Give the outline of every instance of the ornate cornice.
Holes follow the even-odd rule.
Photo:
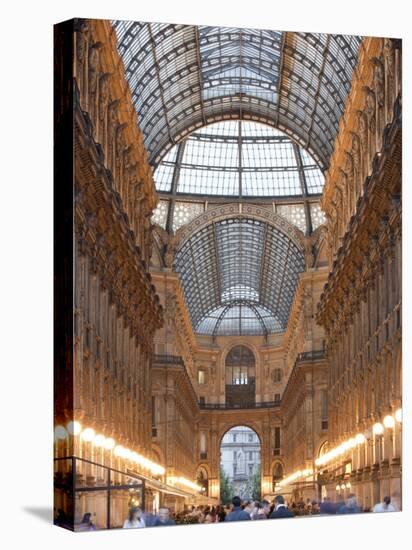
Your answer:
[[[325,184],[321,204],[327,219],[329,251],[329,260],[332,264],[351,219],[357,212],[358,203],[365,190],[365,182],[372,172],[375,155],[381,151],[384,129],[391,124],[396,116],[395,111],[396,100],[401,97],[401,46],[399,41],[389,39],[368,37],[363,40],[360,51],[358,66],[353,75],[351,90],[346,103],[329,168],[325,176]]]
[[[384,133],[382,150],[373,163],[373,172],[366,182],[364,193],[358,202],[357,215],[352,218],[337,254],[319,303],[317,318],[317,322],[325,327],[330,335],[339,331],[349,322],[355,310],[359,307],[360,301],[365,299],[367,290],[373,283],[376,273],[382,270],[384,258],[391,255],[394,242],[400,238],[401,226],[401,205],[399,200],[401,189],[401,114],[398,108],[396,118]]]
[[[125,317],[139,339],[162,325],[162,309],[145,262],[142,257],[141,250],[135,243],[135,237],[129,226],[127,217],[122,209],[118,194],[113,187],[113,182],[109,172],[105,168],[98,148],[91,138],[88,118],[77,108],[75,112],[75,172],[76,176],[75,195],[75,225],[79,256],[87,254],[90,258],[92,267],[110,292],[110,300],[117,305],[118,309]]]

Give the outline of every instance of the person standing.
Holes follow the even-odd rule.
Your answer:
[[[382,502],[380,502],[375,505],[372,510],[374,513],[389,512],[395,512],[397,511],[395,507],[391,504],[391,500],[390,496],[385,496]]]
[[[129,513],[128,519],[124,521],[123,528],[145,528],[146,526],[145,520],[144,520],[141,508],[137,507],[131,507]]]
[[[91,531],[96,530],[96,527],[93,523],[91,519],[92,515],[90,512],[86,512],[88,513],[85,513],[81,522],[76,529],[76,531]]]
[[[168,508],[166,507],[161,507],[160,509],[159,507],[159,512],[157,517],[153,525],[154,526],[156,526],[175,525],[176,523],[174,519],[170,518],[170,512]]]
[[[286,506],[284,497],[281,495],[277,495],[275,498],[275,508],[274,510],[269,517],[269,519],[273,519],[288,518],[294,517],[294,515]]]
[[[337,513],[338,514],[347,514],[360,513],[362,509],[358,506],[356,496],[355,494],[349,494],[346,504],[343,505],[338,508]]]
[[[235,496],[232,500],[233,507],[231,512],[225,516],[225,521],[242,521],[251,519],[249,513],[241,508],[241,500],[239,496]]]

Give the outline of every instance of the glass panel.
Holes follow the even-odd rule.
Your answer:
[[[72,466],[72,459],[56,459],[54,462],[54,524],[73,530],[74,520],[73,483]]]
[[[80,459],[76,459],[76,489],[81,488],[107,487],[109,482],[108,475],[108,470],[106,467],[93,464],[87,462]]]
[[[135,506],[139,507],[143,507],[143,491],[141,487],[135,487],[128,489],[115,489],[110,492],[110,522],[111,528],[118,528],[123,526],[129,515],[130,508]]]
[[[76,492],[75,501],[75,518],[74,531],[93,531],[97,529],[107,529],[107,507],[108,491],[102,490],[100,491],[86,491]]]
[[[173,231],[177,231],[181,227],[186,224],[199,215],[204,211],[204,207],[203,203],[183,202],[176,202],[174,207],[173,220]]]
[[[179,273],[195,330],[202,334],[265,334],[283,330],[286,325],[299,274],[304,268],[303,255],[285,234],[269,225],[259,221],[245,218],[232,218],[208,225],[200,230],[184,243],[176,256],[175,269]],[[266,240],[264,256],[262,245],[264,238]]]
[[[313,230],[314,230],[318,227],[326,222],[325,214],[321,208],[319,203],[311,203],[310,206],[312,225]]]
[[[162,161],[155,173],[156,186],[159,191],[170,191],[173,174],[178,174],[176,193],[233,196],[239,196],[241,183],[243,196],[295,196],[302,195],[302,187],[299,174],[299,166],[291,139],[281,132],[259,123],[242,121],[226,121],[212,124],[195,131],[186,139],[181,167],[176,168],[171,159],[177,156],[168,152],[167,160]],[[322,192],[324,177],[311,156],[300,147],[300,153],[305,172],[308,194],[318,194]],[[176,152],[178,145],[171,150]]]
[[[313,155],[326,170],[356,62],[362,37],[305,33],[284,33],[277,31],[168,24],[114,21],[120,54],[124,60],[125,71],[151,163],[157,165],[163,153],[192,129],[218,117],[231,116],[240,112],[268,121],[277,120],[279,128],[285,129],[302,143],[309,143]],[[282,93],[278,89],[281,81]]]
[[[155,223],[159,225],[164,229],[166,228],[167,219],[168,213],[169,201],[161,200],[160,200],[157,207],[156,208],[153,213],[152,219],[152,223]]]
[[[278,204],[276,208],[277,213],[284,217],[293,224],[297,226],[301,231],[305,233],[307,228],[306,221],[305,209],[303,205],[296,204],[292,205],[286,205]]]

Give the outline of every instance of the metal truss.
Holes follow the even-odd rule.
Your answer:
[[[285,330],[299,275],[305,268],[304,258],[302,253],[286,234],[268,223],[241,216],[234,217],[211,223],[198,231],[183,244],[176,256],[174,268],[179,273],[194,328],[198,333],[216,336],[220,334],[240,335],[245,334],[260,334],[267,335]]]
[[[245,29],[118,21],[114,21],[119,51],[123,58],[126,73],[152,165],[156,167],[171,147],[196,129],[212,122],[228,118],[259,121],[279,128],[308,150],[322,169],[327,170],[345,100],[350,88],[353,71],[356,65],[361,37],[351,36],[285,32]]]
[[[282,132],[258,123],[242,121],[225,121],[212,124],[196,131],[172,148],[157,168],[154,175],[157,189],[163,199],[170,200],[168,220],[173,220],[176,201],[202,198],[212,200],[217,197],[230,199],[290,199],[304,205],[306,222],[304,231],[311,234],[312,224],[309,201],[321,194],[324,182],[324,176],[312,157]],[[176,226],[169,222],[168,230]]]

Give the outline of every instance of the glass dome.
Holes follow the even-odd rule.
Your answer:
[[[241,120],[230,120],[211,124],[195,131],[168,152],[155,171],[154,176],[157,189],[162,194],[240,198],[267,197],[304,197],[321,194],[324,183],[323,174],[314,160],[305,150],[280,131],[260,123]]]

